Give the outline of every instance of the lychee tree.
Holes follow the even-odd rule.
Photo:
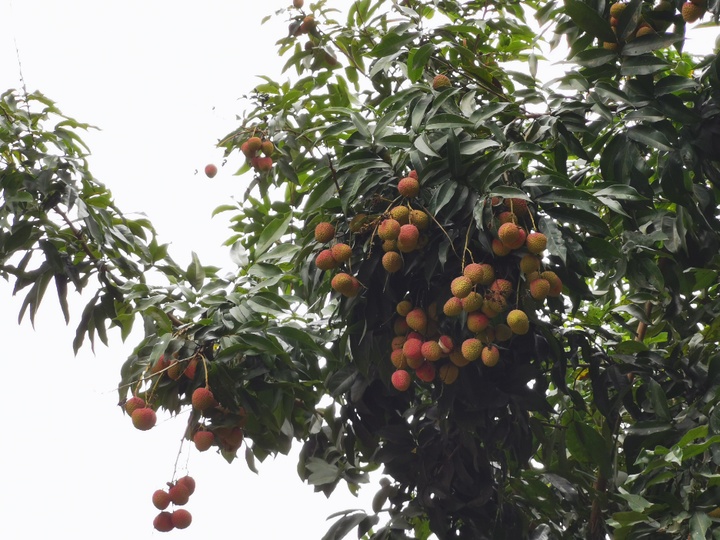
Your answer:
[[[125,334],[141,317],[146,335],[121,370],[120,397],[138,429],[151,429],[155,410],[193,409],[184,433],[200,452],[215,448],[230,462],[244,445],[248,464],[302,441],[300,476],[328,496],[341,481],[355,489],[378,467],[385,474],[370,513],[350,511],[334,522],[325,539],[341,538],[353,530],[367,538],[618,538],[707,538],[719,518],[720,412],[715,406],[720,388],[718,271],[720,240],[718,163],[720,64],[715,54],[694,57],[683,52],[687,23],[718,20],[719,2],[557,2],[357,1],[343,14],[323,0],[307,5],[300,1],[274,15],[288,19],[288,35],[278,41],[288,80],[266,79],[249,99],[241,124],[218,144],[247,161],[238,174],[254,175],[241,203],[217,208],[232,215],[232,236],[226,241],[236,270],[227,277],[197,260],[182,270],[156,241],[150,224],[120,215],[108,191],[87,173],[72,119],[44,128],[58,114],[43,96],[3,96],[0,271],[29,292],[22,308],[32,316],[52,279],[64,304],[70,280],[80,289],[95,277],[98,292],[84,310],[75,346],[118,325]],[[548,82],[544,56],[565,46],[570,69]],[[179,510],[158,517],[160,527],[189,525],[188,516]],[[167,284],[150,286],[143,273],[157,273]]]

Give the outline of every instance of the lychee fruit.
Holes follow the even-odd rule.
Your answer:
[[[339,263],[345,263],[351,258],[352,254],[352,248],[348,245],[344,243],[338,243],[332,246],[331,251],[332,257]]]
[[[446,316],[451,317],[458,316],[463,312],[463,308],[462,299],[453,296],[447,300],[443,307],[443,312]]]
[[[410,373],[403,369],[401,369],[394,372],[391,377],[391,382],[394,388],[400,391],[406,391],[410,387],[412,379]]]
[[[300,9],[302,8],[304,4],[304,0],[293,0],[293,7],[297,8],[295,9]]]
[[[168,367],[170,363],[170,359],[161,354],[157,359],[153,365],[150,370],[150,374],[153,375],[164,371]]]
[[[469,363],[469,361],[462,353],[461,349],[456,349],[450,352],[449,357],[450,361],[455,365],[459,367],[463,367]]]
[[[184,376],[189,380],[193,380],[195,376],[198,362],[197,358],[192,358],[189,362],[184,372]]]
[[[147,407],[143,407],[134,410],[131,416],[134,427],[140,430],[145,431],[151,429],[156,423],[157,419],[155,411],[151,408]]]
[[[254,136],[249,138],[246,142],[248,151],[253,155],[260,151],[262,147],[262,140],[258,137]]]
[[[481,357],[483,364],[489,367],[493,367],[498,363],[500,356],[498,348],[493,345],[483,347]]]
[[[271,157],[257,157],[253,167],[260,172],[267,172],[272,169],[273,161]]]
[[[650,25],[646,24],[642,24],[637,30],[635,36],[637,38],[647,35],[651,35],[656,33],[654,29]]]
[[[426,382],[432,382],[436,375],[436,369],[433,363],[425,360],[422,364],[415,369],[415,374],[421,381]]]
[[[499,342],[504,342],[509,340],[512,336],[512,331],[508,325],[504,324],[499,324],[494,327],[495,336],[494,334],[494,339]]]
[[[511,246],[517,245],[520,235],[520,228],[513,223],[509,222],[501,225],[498,230],[498,237],[502,244],[507,247],[512,249]]]
[[[165,510],[169,505],[171,501],[168,492],[161,490],[156,490],[152,496],[152,502],[155,507],[159,510]]]
[[[498,278],[491,284],[490,289],[491,291],[502,295],[503,297],[508,298],[512,294],[513,290],[513,286],[511,282],[502,278]]]
[[[404,369],[408,367],[407,359],[404,354],[401,347],[392,351],[390,357],[391,362],[396,369]]]
[[[391,209],[389,213],[392,219],[396,220],[400,225],[403,225],[409,223],[410,217],[410,209],[406,206],[396,206]],[[399,228],[398,231],[399,234]]]
[[[697,5],[690,1],[688,1],[683,4],[681,9],[681,13],[683,20],[687,23],[693,23],[700,19],[704,15],[705,11],[702,7]]]
[[[416,197],[419,193],[420,189],[420,185],[418,180],[414,178],[410,177],[406,177],[401,179],[398,183],[397,188],[400,195],[407,198],[411,198]]]
[[[217,402],[215,401],[213,393],[207,388],[203,387],[199,387],[192,392],[191,400],[193,408],[202,412],[210,409],[216,406]]]
[[[392,338],[391,343],[391,350],[403,349],[402,348],[402,347],[407,338],[406,336],[396,336]]]
[[[523,274],[530,274],[539,270],[540,266],[540,259],[534,255],[530,254],[525,254],[520,261],[520,269]]]
[[[316,225],[314,232],[314,236],[316,241],[320,243],[326,243],[333,239],[335,235],[335,227],[331,223],[327,222],[321,222]]]
[[[176,485],[182,485],[188,489],[190,496],[195,492],[196,484],[195,479],[190,476],[186,475],[186,476],[180,478],[176,481]]]
[[[384,220],[379,224],[377,232],[378,236],[383,240],[396,240],[400,233],[401,229],[401,225],[396,219],[390,218]]]
[[[610,14],[612,17],[619,18],[620,16],[627,6],[627,4],[622,2],[617,2],[610,7]]]
[[[397,245],[399,250],[404,253],[410,252],[416,249],[418,245],[419,235],[419,230],[415,225],[411,224],[401,225],[400,232],[397,239]]]
[[[516,198],[511,198],[504,201],[506,206],[518,217],[525,217],[528,213],[528,207],[527,203],[524,199]]]
[[[529,320],[527,315],[523,310],[515,309],[509,312],[506,319],[507,324],[515,335],[523,335],[527,333],[529,329]]]
[[[334,276],[331,281],[331,286],[333,290],[346,297],[356,297],[360,290],[360,285],[358,280],[353,276],[341,272]]]
[[[274,150],[274,145],[271,141],[267,140],[266,140],[262,142],[261,148],[261,152],[266,156],[271,156]]]
[[[132,398],[127,399],[124,405],[124,410],[130,415],[137,409],[146,407],[146,402],[142,398],[135,396],[130,397]]]
[[[193,441],[197,450],[201,452],[207,451],[213,444],[215,439],[214,434],[210,431],[197,431],[193,437]]]
[[[383,255],[382,260],[382,265],[385,270],[389,273],[395,273],[399,271],[403,268],[403,261],[402,257],[398,252],[392,251],[388,251]]]
[[[461,299],[463,310],[468,313],[478,310],[481,308],[484,300],[482,295],[472,290],[467,296]]]
[[[532,298],[538,301],[542,301],[546,299],[549,294],[550,290],[550,284],[548,280],[541,278],[531,281],[529,288],[530,294]]]
[[[176,381],[179,380],[183,373],[182,364],[176,360],[172,360],[167,370],[168,377]]]
[[[546,279],[550,284],[550,288],[548,296],[553,297],[557,297],[561,295],[562,291],[562,282],[555,272],[551,271],[545,271],[540,274],[541,279]]]
[[[500,257],[508,255],[511,251],[511,249],[503,244],[498,238],[492,238],[491,248],[494,255]]]
[[[153,525],[156,530],[160,532],[168,532],[173,530],[174,526],[172,522],[172,514],[166,511],[162,511],[154,518]]]
[[[425,312],[422,308],[416,308],[411,310],[406,317],[406,321],[409,327],[419,333],[424,334],[427,328],[427,316]]]
[[[430,222],[430,217],[425,211],[413,209],[409,215],[409,222],[416,226],[419,231],[424,231],[428,229]]]
[[[324,271],[333,269],[338,266],[338,261],[334,257],[331,249],[324,249],[318,253],[315,259],[315,264],[318,269]]]
[[[480,340],[476,338],[469,338],[464,341],[461,346],[462,355],[470,362],[474,361],[480,357],[482,349],[482,344]]]
[[[529,252],[533,254],[540,254],[546,249],[547,245],[547,237],[543,233],[537,232],[533,232],[528,234],[525,241],[525,244]]]
[[[453,384],[457,379],[459,374],[459,370],[457,366],[453,363],[449,363],[441,366],[438,372],[439,377],[441,381],[445,384]]]
[[[421,352],[423,356],[427,361],[431,362],[435,362],[443,356],[443,352],[438,342],[430,340],[432,341],[426,341],[422,344],[421,348]]]
[[[451,85],[450,79],[446,75],[442,74],[437,74],[434,78],[432,82],[432,86],[433,90],[440,90],[445,88],[449,88]]]
[[[454,349],[454,345],[453,341],[451,337],[446,335],[441,335],[438,339],[438,344],[443,354],[447,354],[451,353]]]
[[[472,312],[467,317],[466,324],[469,331],[476,334],[485,330],[488,326],[490,321],[488,317],[484,314],[480,312]]]
[[[404,317],[413,309],[412,303],[408,300],[401,300],[396,306],[396,313]]]
[[[348,224],[349,231],[355,234],[361,232],[366,223],[368,219],[367,214],[361,213],[354,216],[350,221],[349,226]]]
[[[177,509],[173,511],[171,517],[171,521],[175,528],[180,529],[185,529],[190,525],[192,521],[192,517],[189,511],[182,509]]]
[[[169,497],[172,503],[176,505],[181,506],[185,504],[189,501],[190,493],[189,489],[184,485],[178,484],[174,484],[168,491]]]
[[[460,298],[464,298],[468,296],[472,289],[472,283],[471,279],[465,276],[459,276],[451,281],[451,292],[454,297]]]
[[[397,241],[395,240],[387,240],[383,241],[382,246],[383,252],[396,251],[397,251]]]
[[[211,178],[215,177],[218,171],[217,166],[213,164],[207,164],[205,167],[204,171],[207,177]]]

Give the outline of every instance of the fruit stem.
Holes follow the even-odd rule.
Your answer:
[[[452,240],[449,235],[439,222],[435,218],[435,216],[430,213],[424,206],[420,205],[420,207],[433,221],[440,229],[450,242],[450,246],[456,256],[460,257],[454,247]]]
[[[463,249],[463,253],[461,261],[461,270],[465,271],[464,270],[465,266],[465,261],[466,253],[470,253],[468,248],[470,235],[473,226],[473,222],[471,221],[468,226],[466,234],[465,241]],[[470,254],[471,258],[472,260],[472,254]]]
[[[206,357],[202,354],[199,355],[202,360],[205,374],[205,388],[209,390],[209,376]]]

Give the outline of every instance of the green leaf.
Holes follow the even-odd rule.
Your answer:
[[[565,11],[575,24],[584,31],[606,42],[616,42],[616,37],[608,21],[589,5],[579,0],[565,0]]]
[[[199,290],[201,289],[205,278],[205,271],[199,260],[198,255],[194,252],[192,252],[192,260],[187,269],[186,274],[187,280],[194,289]]]
[[[409,52],[407,64],[408,66],[408,79],[413,83],[414,83],[420,80],[429,59],[435,47],[432,43],[427,43],[418,48],[414,48]]]
[[[633,56],[651,52],[661,48],[665,48],[683,39],[684,36],[676,34],[650,34],[635,39],[631,42],[624,45],[620,51],[622,56]]]
[[[414,142],[414,146],[421,152],[426,155],[434,157],[441,157],[432,147],[427,139],[427,135],[423,134],[416,138]]]
[[[460,153],[463,155],[475,155],[481,153],[486,149],[500,146],[499,142],[489,139],[483,139],[479,140],[461,141],[460,144]]]
[[[270,222],[268,226],[264,228],[258,239],[255,249],[255,255],[256,257],[264,253],[270,246],[284,235],[292,219],[292,212],[289,212],[284,215],[280,215]]]
[[[650,54],[630,57],[624,59],[621,66],[621,75],[626,76],[649,75],[659,72],[669,67],[670,63],[667,61]]]
[[[627,130],[627,136],[631,139],[663,151],[671,151],[673,148],[673,143],[667,138],[665,134],[647,125],[638,125],[632,127]]]

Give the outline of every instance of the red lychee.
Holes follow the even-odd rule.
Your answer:
[[[359,281],[353,276],[346,273],[338,273],[331,279],[331,286],[335,291],[344,296],[349,298],[357,296],[361,287]]]
[[[134,427],[140,430],[145,431],[151,429],[156,423],[157,419],[155,411],[151,408],[147,407],[143,407],[134,410],[131,416]]]
[[[533,232],[528,234],[525,242],[527,248],[530,253],[535,254],[540,254],[546,249],[547,243],[547,237],[543,233],[537,232]]]
[[[328,270],[335,269],[338,265],[338,261],[334,257],[332,253],[331,249],[324,249],[318,253],[315,260],[315,264],[318,269],[323,271]]]
[[[152,502],[155,507],[159,510],[165,510],[169,505],[171,501],[168,492],[161,490],[156,490],[152,496]]]
[[[316,241],[320,243],[326,243],[333,239],[335,235],[335,227],[331,223],[327,222],[321,222],[316,225],[314,232],[314,236]]]
[[[410,374],[405,370],[401,369],[394,372],[391,377],[391,383],[397,390],[402,391],[406,391],[410,386],[412,380]]]
[[[420,189],[420,185],[418,180],[414,178],[410,177],[405,177],[399,181],[397,187],[398,191],[403,197],[410,198],[416,197],[419,193]]]
[[[207,164],[205,167],[204,171],[207,177],[211,178],[215,177],[218,171],[216,165],[212,164]]]
[[[186,486],[179,484],[175,484],[174,486],[170,487],[168,491],[169,497],[172,503],[179,506],[185,505],[189,500],[190,492]]]
[[[331,251],[333,257],[338,263],[342,263],[347,262],[351,258],[352,254],[352,248],[348,245],[344,243],[338,243],[332,246]]]
[[[416,249],[418,245],[419,235],[419,230],[415,225],[409,224],[401,226],[400,232],[397,239],[397,245],[399,250],[404,253],[410,252]]]
[[[191,400],[193,408],[200,411],[204,411],[212,408],[216,406],[217,402],[215,401],[213,393],[207,388],[203,387],[199,387],[192,393]]]
[[[427,316],[425,312],[422,308],[416,308],[411,310],[406,317],[406,321],[409,327],[419,333],[424,334],[427,328]]]
[[[136,396],[132,396],[131,398],[127,399],[124,405],[125,410],[130,416],[137,409],[146,407],[145,401],[141,398]]]
[[[416,368],[415,373],[417,377],[421,380],[425,382],[432,382],[436,375],[436,369],[433,363],[428,361],[424,361],[421,365]]]
[[[401,348],[392,351],[390,357],[391,362],[396,369],[404,369],[408,367],[407,360]]]
[[[154,518],[153,525],[156,530],[160,532],[167,532],[171,531],[174,527],[172,521],[172,517],[171,513],[166,511],[162,511]]]
[[[438,360],[443,356],[443,352],[438,342],[430,340],[432,341],[426,341],[422,344],[421,348],[421,352],[423,356],[427,361],[434,362]]]
[[[214,434],[210,431],[198,431],[193,437],[193,441],[198,451],[202,452],[207,451],[211,447],[214,442]]]
[[[182,485],[188,489],[190,496],[195,492],[196,484],[195,479],[190,476],[186,475],[186,476],[180,478],[176,481],[176,485]]]
[[[191,513],[184,509],[178,509],[174,510],[171,516],[171,521],[175,528],[180,529],[184,529],[188,527],[192,522],[192,518]]]

